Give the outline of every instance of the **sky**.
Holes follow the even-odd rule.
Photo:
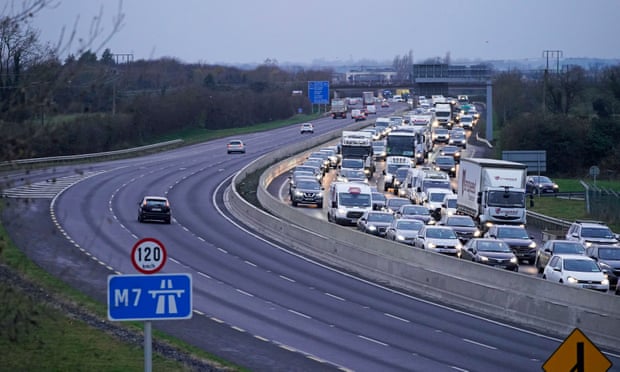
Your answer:
[[[231,65],[261,63],[268,59],[282,63],[305,64],[328,62],[342,64],[364,60],[391,62],[395,56],[406,56],[411,50],[415,63],[449,54],[452,61],[471,61],[540,59],[545,51],[561,51],[562,58],[620,58],[620,0],[423,0],[311,0],[123,0],[55,0],[59,5],[40,11],[33,20],[31,25],[41,31],[41,39],[56,44],[61,40],[61,29],[66,28],[64,42],[70,30],[75,28],[78,36],[87,38],[93,19],[101,13],[101,34],[109,34],[119,10],[124,16],[121,28],[103,45],[116,54],[132,53],[134,60],[172,57],[186,63],[227,64]],[[105,38],[100,35],[92,49],[100,56],[103,49],[98,48]],[[71,51],[78,51],[78,44],[73,42]]]

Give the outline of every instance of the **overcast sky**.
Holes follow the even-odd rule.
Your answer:
[[[122,2],[123,28],[105,45],[114,53],[133,53],[134,60],[173,57],[188,63],[199,62],[213,64],[261,63],[268,58],[283,62],[306,64],[316,61],[343,62],[364,60],[390,61],[397,55],[406,55],[411,49],[415,62],[450,54],[452,60],[536,59],[541,57],[544,50],[561,50],[565,58],[583,57],[620,58],[620,0],[423,0],[309,0],[126,0]],[[115,0],[59,0],[60,6],[39,12],[32,25],[41,30],[42,39],[57,43],[63,26],[71,30],[79,15],[78,36],[86,36],[93,18],[103,9],[102,27],[105,34],[111,31],[113,17],[118,13],[119,2]]]

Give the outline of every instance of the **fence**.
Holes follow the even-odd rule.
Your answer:
[[[615,224],[620,222],[620,194],[616,191],[581,181],[581,183],[586,190],[585,196],[586,202],[587,213],[594,218],[605,221],[611,224]]]

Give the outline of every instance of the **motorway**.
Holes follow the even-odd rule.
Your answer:
[[[227,155],[224,148],[227,138],[144,157],[77,166],[61,166],[50,169],[4,175],[14,197],[7,198],[2,214],[3,223],[14,241],[37,263],[51,273],[101,302],[105,302],[107,275],[116,273],[135,274],[130,258],[131,247],[141,238],[154,237],[166,245],[169,257],[164,273],[191,273],[194,287],[194,315],[191,320],[154,322],[153,326],[253,371],[309,371],[332,370],[383,371],[537,371],[562,341],[436,304],[368,282],[297,254],[285,245],[268,241],[250,227],[236,221],[224,208],[230,177],[256,157],[303,138],[296,126],[240,136],[249,147],[246,155]],[[172,225],[136,222],[137,203],[144,194],[169,196],[173,210]],[[341,128],[352,121],[327,118],[314,121],[316,135]],[[37,194],[19,194],[35,188],[41,186]],[[615,365],[620,365],[618,356],[609,356]],[[73,180],[66,185],[62,184],[69,176]]]

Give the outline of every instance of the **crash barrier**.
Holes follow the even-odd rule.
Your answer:
[[[0,168],[15,166],[38,164],[63,162],[90,159],[98,159],[134,153],[155,149],[159,149],[184,143],[182,139],[177,139],[169,141],[148,145],[132,148],[120,150],[105,152],[94,153],[62,156],[22,159],[0,162]]]
[[[620,297],[548,282],[532,276],[507,271],[415,248],[359,232],[302,213],[269,194],[267,187],[271,181],[303,160],[301,153],[337,137],[325,135],[314,139],[295,144],[258,158],[240,171],[232,180],[232,191],[227,194],[226,201],[231,212],[242,221],[254,227],[264,235],[304,254],[336,266],[370,280],[452,306],[530,329],[563,338],[579,327],[598,347],[620,351]],[[236,190],[247,176],[268,167],[260,177],[257,194],[263,209],[258,208],[243,199]]]

